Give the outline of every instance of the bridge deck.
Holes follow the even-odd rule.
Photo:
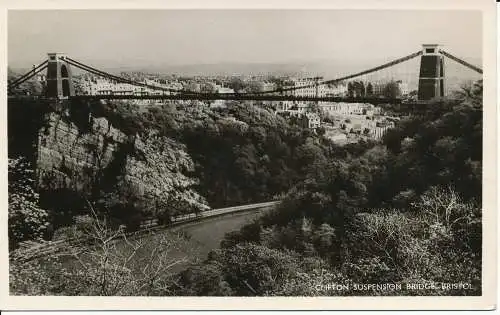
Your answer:
[[[264,94],[260,95],[256,94],[184,94],[170,95],[164,94],[166,95],[81,95],[69,97],[72,99],[87,100],[115,99],[118,100],[244,100],[267,101],[300,101],[333,102],[360,103],[370,103],[374,104],[389,103],[400,103],[403,101],[399,98],[360,97],[301,97],[286,95],[270,95]]]

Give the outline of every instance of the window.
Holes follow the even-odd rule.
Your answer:
[[[426,53],[435,53],[435,49],[433,48],[427,48],[426,51]]]

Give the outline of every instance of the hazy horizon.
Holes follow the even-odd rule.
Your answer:
[[[419,50],[422,43],[438,43],[454,54],[472,62],[482,59],[482,24],[480,11],[415,11],[373,10],[68,10],[64,11],[50,10],[11,10],[8,14],[8,64],[14,68],[26,68],[45,59],[47,52],[63,52],[78,60],[109,68],[131,67],[136,68],[165,68],[200,65],[237,64],[301,64],[328,63],[355,68],[359,65],[370,65],[406,55]]]

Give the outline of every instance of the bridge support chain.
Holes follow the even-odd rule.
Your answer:
[[[137,82],[124,78],[117,76],[111,74],[79,62],[70,58],[66,57],[66,61],[70,64],[80,69],[110,80],[128,84],[140,87],[148,88],[153,90],[157,90],[172,93],[182,93],[183,91],[181,90],[166,88],[143,83]]]
[[[406,56],[367,70],[353,74],[345,76],[335,79],[323,81],[308,85],[302,86],[297,87],[285,88],[278,90],[271,91],[261,92],[261,94],[267,94],[279,92],[281,93],[294,90],[308,88],[316,87],[319,85],[332,84],[351,79],[385,69],[386,68],[394,66],[398,64],[412,59],[421,55],[423,51],[419,51]]]
[[[11,90],[16,87],[35,76],[35,75],[39,73],[47,68],[48,60],[46,60],[43,62],[35,67],[30,71],[13,81],[8,84],[8,90]]]
[[[459,58],[454,56],[447,52],[443,50],[440,50],[440,53],[448,58],[449,58],[460,64],[469,68],[476,72],[480,73],[480,74],[484,73],[482,69],[471,64]]]

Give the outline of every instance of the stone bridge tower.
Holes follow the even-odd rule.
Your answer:
[[[75,94],[72,78],[71,68],[69,64],[65,61],[65,55],[60,53],[48,53],[47,81],[47,97],[61,99],[66,99],[70,96],[74,96]]]
[[[424,44],[421,60],[418,89],[418,100],[430,100],[436,98],[440,98],[444,97],[444,57],[441,53],[437,44]]]

